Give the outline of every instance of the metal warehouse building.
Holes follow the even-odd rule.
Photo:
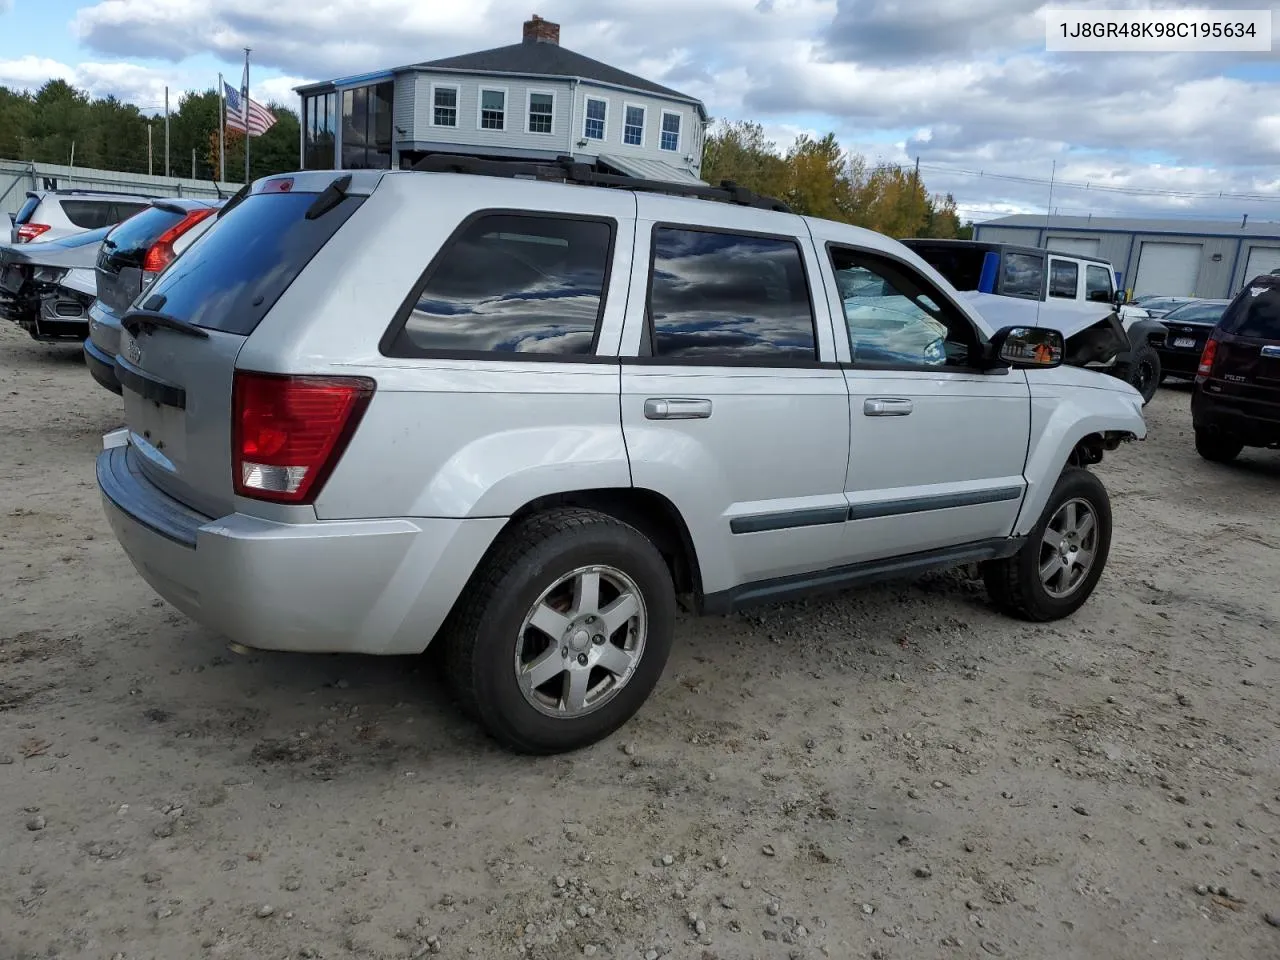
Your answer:
[[[1280,222],[1193,221],[1030,215],[1014,215],[976,224],[973,238],[989,242],[1004,242],[1100,257],[1109,260],[1117,272],[1117,283],[1133,296],[1145,294],[1229,298],[1253,277],[1280,269]]]

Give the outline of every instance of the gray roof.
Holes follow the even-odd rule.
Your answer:
[[[522,42],[516,44],[415,64],[411,68],[431,70],[445,70],[480,73],[507,73],[516,75],[582,79],[680,100],[694,104],[705,114],[704,106],[695,98],[618,69],[550,42]]]
[[[1249,236],[1280,237],[1280,221],[1250,220],[1242,226],[1240,220],[1197,220],[1089,217],[1034,214],[1020,214],[980,222],[979,227],[1011,227],[1079,231],[1099,230],[1157,234]]]

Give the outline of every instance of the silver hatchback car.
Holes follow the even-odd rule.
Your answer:
[[[961,563],[983,563],[989,592],[1000,609],[1038,621],[1068,616],[1088,600],[1106,563],[1112,527],[1108,494],[1087,466],[1145,430],[1140,397],[1127,383],[1063,364],[1062,334],[1024,326],[992,331],[932,267],[895,240],[847,225],[807,218],[741,189],[643,183],[565,165],[562,183],[442,171],[429,171],[308,172],[263,179],[225,204],[210,227],[123,312],[116,364],[128,427],[107,437],[96,471],[110,525],[137,569],[159,593],[187,614],[244,646],[276,650],[415,654],[438,642],[457,698],[501,743],[526,752],[558,752],[600,740],[636,712],[660,677],[674,638],[677,603],[707,614]],[[864,302],[878,282],[884,310]]]

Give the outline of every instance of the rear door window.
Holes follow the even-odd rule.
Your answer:
[[[1010,252],[1005,252],[1002,258],[1000,293],[1005,296],[1018,297],[1039,300],[1044,289],[1045,271],[1044,259],[1038,255]]]
[[[1086,299],[1092,302],[1104,302],[1109,303],[1114,300],[1114,292],[1111,272],[1107,267],[1096,265],[1087,265],[1086,270]]]
[[[817,360],[817,350],[813,311],[800,248],[794,239],[744,235],[660,226],[654,232],[649,299],[654,357],[714,363],[740,361],[760,363]],[[875,282],[876,277],[858,278]]]
[[[291,192],[250,195],[233,207],[175,262],[149,290],[146,306],[207,329],[246,336],[252,332],[310,261],[364,201],[364,197],[349,195],[316,219],[306,219],[306,214],[318,197],[317,193]]]
[[[1228,334],[1247,338],[1280,341],[1280,277],[1263,276],[1248,284],[1226,309],[1219,325],[1221,330]]]
[[[1049,293],[1050,298],[1067,299],[1076,299],[1078,294],[1079,274],[1079,265],[1074,262],[1054,258],[1050,260]]]

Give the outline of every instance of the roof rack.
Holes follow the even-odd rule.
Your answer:
[[[37,191],[28,191],[28,194],[35,193],[46,193],[61,196],[91,195],[98,196],[121,196],[145,198],[145,199],[162,198],[163,195],[152,194],[139,192],[104,189],[64,188],[58,188],[53,190]]]
[[[722,180],[718,186],[652,180],[597,172],[588,164],[563,155],[551,162],[490,160],[466,155],[431,153],[418,160],[410,169],[416,172],[448,172],[499,177],[544,180],[699,198],[785,213],[793,212],[787,204],[775,198],[757,194],[731,180]]]

